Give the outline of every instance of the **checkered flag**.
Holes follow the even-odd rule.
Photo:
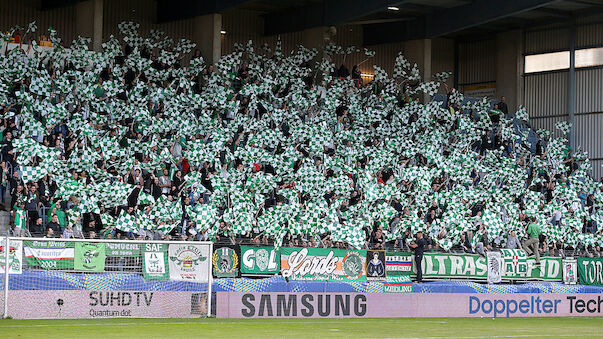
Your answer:
[[[129,214],[124,211],[126,210],[122,210],[115,223],[115,227],[120,230],[126,232],[132,232],[137,233],[138,229],[135,218]]]

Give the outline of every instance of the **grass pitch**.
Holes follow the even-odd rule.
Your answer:
[[[583,318],[469,318],[389,319],[277,319],[245,319],[241,320],[225,319],[109,319],[87,320],[0,320],[0,338],[171,338],[197,338],[201,337],[224,338],[510,338],[575,338],[603,338],[603,317]]]

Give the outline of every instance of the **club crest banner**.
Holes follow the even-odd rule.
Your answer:
[[[209,281],[209,258],[210,254],[208,245],[186,244],[170,244],[168,248],[169,274],[171,280],[184,281],[207,282]]]
[[[105,243],[76,242],[74,252],[74,270],[93,271],[104,271],[105,267],[106,251]]]
[[[167,244],[145,244],[143,251],[144,256],[143,259],[143,272],[145,280],[168,280],[170,276],[168,269],[168,261]]]
[[[237,245],[216,245],[212,257],[213,276],[217,278],[232,278],[241,276],[239,268],[241,255],[241,248]]]
[[[295,280],[318,280],[341,281],[367,281],[366,272],[366,250],[323,249],[321,248],[281,248],[281,273],[283,277]]]

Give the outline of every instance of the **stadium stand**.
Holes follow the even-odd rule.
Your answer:
[[[214,65],[206,65],[197,53],[187,62],[195,45],[186,39],[174,41],[155,30],[147,37],[140,36],[136,23],[124,22],[118,25],[122,36],[105,42],[101,52],[88,50],[89,39],[79,37],[66,49],[53,29],[48,30],[52,48],[30,45],[12,49],[0,57],[0,104],[2,108],[2,200],[11,212],[12,234],[54,237],[202,240],[270,245],[339,248],[406,248],[417,231],[425,232],[429,250],[471,252],[480,248],[516,246],[515,239],[527,239],[526,228],[532,223],[540,234],[536,244],[543,255],[563,255],[569,250],[575,255],[600,256],[603,185],[589,176],[591,165],[585,152],[569,149],[567,139],[553,136],[550,130],[531,130],[525,108],[506,115],[485,100],[466,100],[456,89],[449,89],[445,100],[422,103],[419,97],[436,94],[449,74],[440,72],[424,83],[416,66],[399,53],[392,76],[375,65],[375,79],[368,84],[340,75],[332,59],[339,54],[363,53],[370,59],[375,52],[330,44],[322,52],[301,47],[291,55],[284,55],[278,42],[273,51],[270,46],[238,45],[235,52],[224,56]],[[570,130],[567,122],[555,125],[565,135]],[[25,35],[36,31],[35,23],[28,25]]]

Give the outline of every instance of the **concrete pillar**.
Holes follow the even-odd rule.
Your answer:
[[[201,52],[201,54],[207,64],[212,64],[218,61],[221,55],[221,41],[222,19],[221,14],[209,14],[207,15],[199,16],[194,19],[194,25],[195,29],[194,36],[194,41]]]
[[[421,39],[419,40],[411,40],[404,43],[404,53],[407,59],[412,63],[416,63],[419,67],[420,73],[424,82],[431,81],[432,75],[432,39]],[[428,102],[430,98],[427,94],[423,96],[423,102]]]
[[[520,30],[515,30],[498,34],[496,47],[497,63],[496,85],[497,103],[501,96],[505,96],[507,105],[509,109],[509,113],[514,113],[522,102],[522,69],[523,65],[522,56],[522,34]]]
[[[92,49],[96,51],[100,51],[102,47],[103,23],[103,0],[88,0],[76,3],[76,31],[79,36],[92,38]]]

